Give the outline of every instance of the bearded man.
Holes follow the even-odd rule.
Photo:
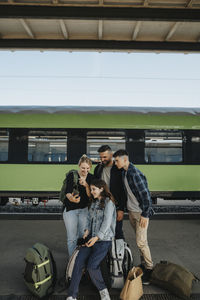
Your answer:
[[[110,191],[114,197],[116,202],[117,212],[116,232],[115,237],[117,239],[123,239],[124,237],[122,228],[123,226],[123,221],[124,211],[126,203],[126,195],[122,179],[122,170],[119,170],[116,166],[114,161],[113,160],[113,154],[111,149],[110,146],[106,145],[102,145],[98,150],[101,162],[97,165],[94,171],[94,176],[101,179],[105,181],[108,186]]]

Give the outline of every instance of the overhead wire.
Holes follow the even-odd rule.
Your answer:
[[[0,75],[0,78],[10,79],[11,78],[18,79],[16,78],[31,79],[56,79],[68,78],[71,79],[112,79],[129,80],[127,79],[136,80],[162,80],[185,81],[199,81],[200,79],[200,78],[188,78],[168,77],[151,77],[123,76],[89,76],[81,75],[83,76],[78,75],[72,76],[74,75]]]

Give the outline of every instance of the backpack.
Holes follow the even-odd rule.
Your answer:
[[[111,287],[119,289],[123,288],[126,279],[129,271],[132,268],[133,264],[133,257],[130,249],[127,243],[122,239],[114,239],[112,242],[112,246],[110,252],[110,269],[111,283]]]
[[[66,172],[66,176],[63,182],[63,183],[59,196],[59,200],[64,204],[66,197],[67,180],[67,176],[71,173],[73,173],[73,193],[79,193],[78,188],[78,179],[79,181],[78,175],[78,171],[76,170],[70,170],[67,174]]]
[[[116,288],[121,289],[124,285],[127,276],[129,271],[133,265],[133,259],[131,251],[126,242],[122,239],[115,239],[112,241],[112,245],[111,249],[102,261],[100,265],[101,270],[104,281],[107,287],[108,288],[113,287],[111,288]],[[70,259],[67,266],[66,271],[66,280],[68,286],[71,280],[74,264],[80,248],[79,245],[75,250]]]
[[[24,275],[24,280],[26,285],[31,293],[40,298],[42,298],[49,295],[53,292],[56,281],[56,265],[52,255],[49,249],[45,245],[37,243],[27,250],[27,251],[24,259],[26,263]]]
[[[77,246],[69,260],[68,265],[67,263],[66,274],[66,280],[67,286],[69,286],[71,281],[73,269],[74,267],[75,261],[80,249],[80,246]]]

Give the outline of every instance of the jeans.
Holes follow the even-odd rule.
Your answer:
[[[84,231],[86,229],[87,217],[88,213],[88,209],[87,207],[82,209],[77,209],[68,211],[64,210],[63,215],[63,217],[67,233],[67,242],[68,252],[69,256],[71,256],[76,247],[78,238],[83,237]]]
[[[100,268],[100,264],[106,255],[112,243],[111,241],[99,241],[101,242],[97,242],[91,247],[82,247],[80,250],[76,259],[72,275],[70,286],[68,290],[68,297],[71,296],[74,298],[76,298],[78,294],[78,290],[80,281],[82,276],[82,272],[85,267],[86,267],[89,273],[90,277],[94,284],[97,288],[100,291],[106,288],[106,286],[103,279]]]

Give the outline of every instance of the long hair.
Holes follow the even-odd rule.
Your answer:
[[[115,200],[107,185],[104,180],[100,179],[93,179],[91,183],[90,182],[90,186],[92,185],[97,187],[100,188],[98,189],[103,188],[103,190],[100,194],[101,197],[100,202],[100,207],[103,208],[105,207],[105,199],[108,198],[115,204]],[[93,196],[92,199],[93,201]]]

